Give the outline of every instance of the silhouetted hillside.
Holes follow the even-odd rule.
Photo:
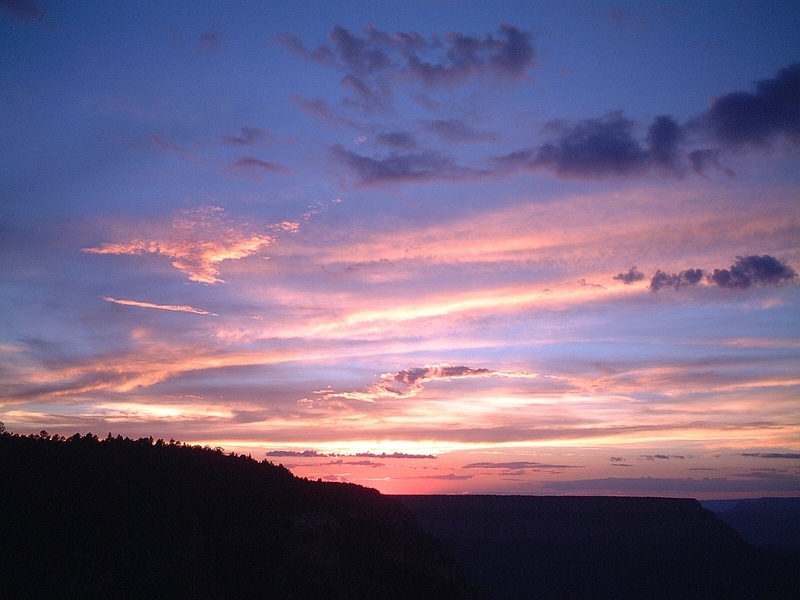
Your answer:
[[[203,448],[143,439],[82,437],[16,436],[0,434],[0,598],[125,598],[416,599],[473,598],[472,594],[445,547],[417,527],[411,514],[397,501],[361,486],[307,481],[295,477],[283,467]]]
[[[731,528],[692,499],[590,497],[478,496],[395,496],[414,512],[421,527],[448,545],[473,583],[483,588],[490,599],[505,600],[572,598],[579,599],[749,599],[796,598],[800,585],[800,565],[797,558],[773,554],[749,545]]]

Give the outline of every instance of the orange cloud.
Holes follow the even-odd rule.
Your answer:
[[[191,281],[210,284],[225,282],[219,276],[219,263],[226,260],[238,260],[254,254],[274,243],[274,238],[267,235],[246,232],[243,228],[238,228],[229,223],[224,217],[222,208],[210,206],[184,211],[172,221],[170,235],[165,239],[137,239],[123,243],[106,243],[94,248],[84,248],[85,252],[96,254],[134,255],[148,253],[162,255],[172,259],[172,265],[177,269],[187,274]]]

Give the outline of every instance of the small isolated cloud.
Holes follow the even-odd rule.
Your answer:
[[[10,17],[14,19],[40,21],[44,19],[44,14],[37,4],[31,0],[0,0],[0,9]]]
[[[224,49],[224,44],[222,36],[217,33],[210,32],[206,32],[199,37],[197,43],[197,49],[200,53],[208,55],[220,52]]]
[[[105,301],[121,305],[155,309],[177,312],[183,312],[201,315],[219,316],[213,313],[186,305],[169,305],[157,304],[132,300],[121,299],[117,299],[110,297],[100,297]]]
[[[645,275],[638,270],[636,266],[631,266],[628,272],[620,273],[613,277],[614,280],[618,280],[623,282],[624,284],[629,285],[634,283],[645,279]]]
[[[229,167],[235,170],[243,170],[251,173],[263,171],[275,173],[287,174],[291,172],[290,168],[284,165],[274,162],[266,161],[249,156],[245,156],[235,160],[229,163]]]
[[[737,91],[714,99],[706,116],[711,133],[714,139],[729,147],[740,148],[748,145],[758,147],[770,145],[776,138],[782,137],[796,147],[800,144],[800,63],[795,63],[778,71],[775,76],[755,83],[753,92]]]
[[[401,183],[424,182],[434,180],[458,180],[475,179],[487,174],[487,172],[459,166],[450,158],[431,151],[402,154],[394,151],[387,156],[374,158],[357,154],[337,144],[330,148],[331,159],[355,172],[358,178],[358,185],[365,186],[393,183]]]
[[[455,119],[441,119],[437,120],[424,122],[424,129],[429,133],[436,135],[442,140],[449,143],[456,144],[466,142],[475,142],[491,140],[492,138],[491,134],[479,131],[467,124],[463,120]]]
[[[218,265],[224,260],[238,260],[255,254],[274,243],[274,238],[264,234],[248,232],[244,227],[237,227],[225,217],[222,208],[209,206],[182,211],[173,219],[169,233],[161,239],[137,239],[122,243],[106,243],[94,248],[85,248],[84,252],[95,254],[127,255],[156,254],[170,258],[174,267],[187,275],[191,281],[209,284],[221,283]]]
[[[435,36],[427,38],[417,32],[398,32],[391,34],[368,25],[360,36],[337,24],[329,35],[327,44],[311,49],[306,48],[299,37],[282,33],[275,39],[284,47],[306,59],[344,71],[363,82],[392,76],[396,79],[405,79],[421,83],[428,87],[454,85],[478,76],[489,76],[499,80],[510,81],[526,78],[528,69],[536,65],[536,55],[531,34],[513,25],[502,22],[497,33],[479,35],[450,32],[441,37]]]
[[[605,289],[604,285],[589,282],[584,278],[580,278],[582,279],[577,280],[578,284],[582,287],[587,288],[601,289]]]

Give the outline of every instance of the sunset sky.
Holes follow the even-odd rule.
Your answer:
[[[706,2],[251,1],[64,2],[55,0],[0,0],[0,419],[10,432],[170,438],[280,462],[300,476],[358,483],[389,493],[615,494],[722,498],[800,495],[800,19],[800,3],[794,0]]]

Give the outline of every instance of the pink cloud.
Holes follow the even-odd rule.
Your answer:
[[[268,235],[247,232],[243,227],[236,227],[225,219],[222,208],[209,206],[183,211],[172,221],[170,234],[163,239],[137,239],[121,243],[106,243],[94,248],[84,248],[85,252],[96,254],[130,255],[145,254],[158,254],[172,259],[172,266],[188,275],[191,281],[209,284],[225,282],[219,276],[219,265],[222,261],[242,259],[255,254],[274,243],[274,238]]]

